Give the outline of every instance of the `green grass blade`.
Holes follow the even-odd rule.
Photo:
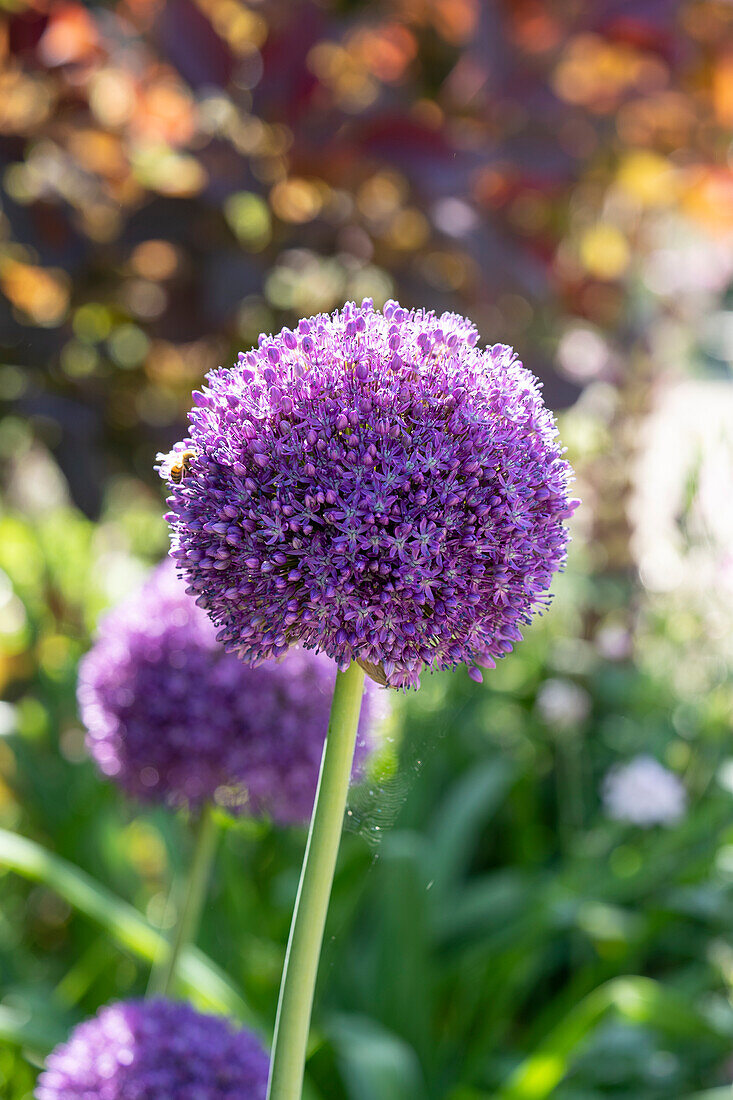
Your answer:
[[[68,1008],[74,1007],[89,990],[96,980],[105,970],[114,956],[116,948],[103,933],[90,943],[71,968],[58,983],[53,993],[54,999]]]
[[[31,840],[0,828],[0,867],[5,867],[32,881],[40,882],[61,896],[75,909],[102,927],[113,940],[145,962],[150,964],[165,945],[164,937],[133,907],[99,884],[86,873]],[[230,1013],[247,1023],[258,1024],[253,1014],[227,976],[210,959],[197,949],[189,947],[182,954],[179,973],[181,981],[189,993],[199,997],[207,1006],[219,1012]]]

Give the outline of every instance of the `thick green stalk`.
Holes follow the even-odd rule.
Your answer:
[[[338,672],[315,802],[291,927],[280,991],[267,1094],[268,1100],[301,1100],[307,1043],[314,992],[323,935],[342,828],[353,759],[364,681],[364,672],[355,662],[344,672]]]
[[[157,959],[152,969],[148,989],[148,996],[167,996],[172,993],[175,985],[179,958],[184,947],[196,938],[211,871],[217,836],[217,828],[212,807],[206,804],[201,810],[195,829],[193,854],[183,893],[178,904],[178,916],[170,942]]]

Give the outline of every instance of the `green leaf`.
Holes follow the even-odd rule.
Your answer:
[[[703,1092],[696,1092],[693,1097],[688,1097],[687,1100],[733,1100],[733,1085],[725,1085],[719,1089],[708,1089]]]
[[[426,881],[424,867],[424,840],[419,835],[399,830],[385,838],[381,851],[379,868],[375,875],[375,884],[379,891],[379,904],[376,916],[379,945],[372,989],[374,1009],[386,1027],[408,1042],[424,1060],[430,1056],[430,1014],[431,1010],[430,961],[425,923]]]
[[[452,892],[442,900],[434,915],[434,932],[440,941],[453,942],[468,936],[477,936],[483,940],[497,929],[503,930],[510,926],[520,935],[525,926],[527,915],[546,921],[546,902],[544,892],[540,893],[538,880],[511,868],[475,876],[463,887]]]
[[[426,1091],[417,1056],[410,1046],[391,1032],[367,1017],[342,1015],[331,1019],[327,1030],[336,1050],[343,1077],[351,1100],[424,1100]]]
[[[731,1085],[700,1092],[686,1098],[686,1100],[733,1100],[733,1085]]]
[[[165,939],[136,909],[93,880],[88,874],[50,852],[36,842],[0,828],[0,864],[30,880],[42,883],[60,895],[75,909],[96,923],[120,945],[148,964],[166,947]],[[210,1008],[223,1013],[230,1013],[242,1020],[256,1026],[258,1022],[236,988],[222,970],[197,948],[189,947],[183,951],[180,961],[180,981],[190,994]]]
[[[39,1059],[66,1037],[57,1024],[39,1020],[28,1011],[0,1004],[0,1040],[25,1049],[33,1054]]]
[[[59,1003],[69,1007],[76,1005],[87,992],[94,982],[110,963],[116,949],[103,932],[91,942],[54,989],[54,997]]]
[[[717,1037],[717,1032],[680,996],[670,992],[654,981],[640,977],[615,978],[597,988],[576,1006],[550,1033],[533,1054],[518,1066],[505,1086],[498,1091],[496,1100],[543,1100],[553,1092],[569,1070],[574,1056],[610,1010],[615,1010],[630,1022],[655,1026],[667,1032],[689,1038],[696,1036],[703,1038]]]
[[[465,873],[481,830],[500,805],[514,778],[515,772],[509,762],[503,759],[492,759],[475,766],[462,775],[450,789],[437,809],[431,832],[429,866],[436,896],[446,890]]]

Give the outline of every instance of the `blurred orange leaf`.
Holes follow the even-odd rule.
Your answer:
[[[6,259],[0,270],[0,287],[7,298],[19,310],[26,314],[36,325],[52,327],[61,323],[65,316],[68,308],[70,291],[68,278],[64,272],[56,269],[46,269],[11,259]]]
[[[38,49],[40,56],[45,63],[51,67],[82,61],[92,53],[98,44],[98,35],[96,26],[91,14],[83,5],[74,3],[57,3],[52,5],[49,23],[40,41]]]

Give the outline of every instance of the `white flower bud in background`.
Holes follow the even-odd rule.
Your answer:
[[[544,682],[537,693],[536,704],[537,712],[546,724],[561,729],[566,729],[578,725],[587,718],[590,711],[591,701],[588,692],[572,681],[564,678],[551,678]]]
[[[679,777],[667,769],[651,756],[639,755],[626,764],[612,768],[604,779],[602,791],[605,810],[608,817],[643,827],[650,827],[657,824],[672,825],[684,816],[687,799],[686,791]]]

